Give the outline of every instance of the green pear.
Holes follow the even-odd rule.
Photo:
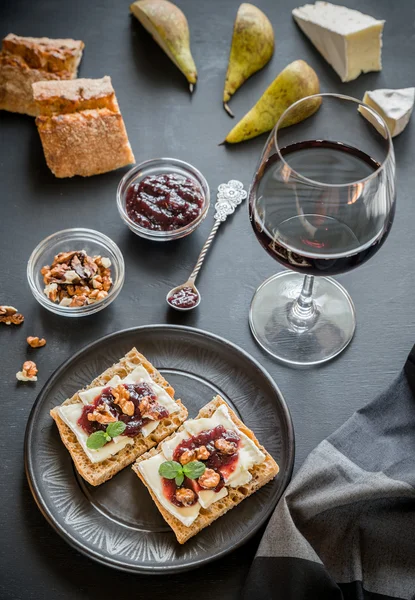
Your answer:
[[[277,77],[265,91],[263,95],[254,106],[236,125],[226,137],[225,142],[232,144],[247,140],[269,131],[273,128],[284,111],[296,101],[319,92],[319,80],[314,70],[304,60],[296,60],[288,65]],[[317,111],[321,103],[321,97],[310,100],[305,106],[301,106],[281,125],[285,127],[297,123],[309,117]]]
[[[193,91],[193,87],[197,80],[197,70],[190,49],[190,37],[188,23],[186,18],[182,11],[174,4],[166,0],[139,0],[130,5],[130,9],[133,14],[152,36],[173,62],[187,78],[191,92]]]
[[[224,89],[223,98],[224,107],[230,116],[234,116],[227,104],[231,97],[251,75],[264,67],[271,59],[274,49],[274,34],[272,26],[268,18],[262,11],[252,4],[242,3],[238,9],[234,25],[232,41]]]

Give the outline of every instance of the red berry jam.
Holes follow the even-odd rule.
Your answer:
[[[177,500],[175,494],[178,488],[176,484],[174,479],[170,479],[162,478],[163,492],[164,496],[173,504],[177,506],[182,508],[183,504]],[[187,506],[191,506],[197,503],[198,498],[197,491],[192,484],[196,484],[199,490],[201,489],[196,482],[191,480],[186,477],[183,483],[180,487],[185,488],[191,489],[196,492],[192,503],[185,505]]]
[[[175,448],[172,459],[179,463],[181,455],[187,450],[192,450],[204,445],[211,455],[206,460],[202,460],[206,467],[214,470],[220,474],[220,483],[211,491],[218,492],[225,486],[225,481],[235,469],[238,461],[238,451],[240,443],[240,438],[238,434],[231,430],[227,430],[221,425],[212,429],[201,432],[199,435],[186,438]],[[175,494],[178,487],[192,489],[195,493],[195,499],[193,503],[196,503],[199,492],[204,489],[199,484],[197,480],[193,480],[185,477],[183,484],[181,486],[177,486],[174,479],[171,480],[162,478],[163,486],[163,493],[168,500],[177,506],[183,506],[176,498]],[[214,442],[221,438],[236,445],[234,454],[226,454],[222,453],[215,447]]]
[[[204,203],[204,199],[201,189],[192,179],[176,174],[147,175],[140,182],[131,184],[126,193],[126,211],[132,221],[147,229],[157,231],[172,231],[183,227],[194,221],[200,214]]]
[[[171,306],[178,308],[190,308],[196,305],[199,299],[199,295],[193,288],[189,287],[185,287],[175,292],[175,293],[168,297],[168,301]]]
[[[240,437],[235,431],[227,430],[221,425],[212,429],[201,432],[199,435],[184,439],[176,448],[173,455],[175,461],[180,462],[180,456],[186,450],[191,450],[205,445],[210,454],[209,458],[204,462],[207,467],[219,472],[226,479],[235,470],[238,459],[238,450],[240,441]],[[226,439],[226,441],[235,443],[237,451],[233,454],[223,454],[216,449],[214,442],[220,438]],[[223,487],[222,478],[218,488]],[[215,491],[219,491],[217,488]]]
[[[114,398],[111,392],[111,387],[105,388],[100,395],[95,398],[92,404],[85,405],[77,424],[89,435],[100,430],[105,431],[108,424],[102,424],[96,421],[89,421],[88,414],[93,413],[96,408],[103,403],[107,404],[110,413],[118,420],[123,421],[126,425],[123,435],[131,437],[137,436],[141,431],[142,426],[149,423],[151,419],[142,417],[139,406],[142,399],[148,398],[150,402],[153,420],[162,420],[168,416],[168,410],[157,402],[157,397],[147,383],[138,383],[134,384],[123,384],[129,393],[129,398],[134,404],[134,414],[130,416],[123,413],[119,405],[114,403]]]

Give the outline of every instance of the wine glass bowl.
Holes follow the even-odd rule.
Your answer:
[[[282,116],[268,139],[258,165],[249,193],[249,213],[254,232],[264,249],[276,260],[292,271],[275,275],[258,289],[251,304],[250,323],[253,334],[263,348],[277,358],[290,365],[305,366],[321,363],[332,358],[344,349],[353,337],[355,320],[353,304],[347,292],[333,280],[321,277],[346,272],[365,262],[377,252],[386,239],[393,221],[395,206],[395,166],[392,142],[385,122],[375,111],[358,100],[337,94],[318,94],[293,104]],[[295,112],[300,112],[301,104],[318,99],[322,101],[319,110],[306,120],[291,126]],[[306,276],[304,283],[298,273]]]

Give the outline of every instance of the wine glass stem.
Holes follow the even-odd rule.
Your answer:
[[[293,328],[297,330],[308,330],[313,326],[318,316],[318,310],[312,296],[314,280],[314,276],[306,275],[304,279],[302,289],[297,299],[293,302],[288,315],[288,320]]]

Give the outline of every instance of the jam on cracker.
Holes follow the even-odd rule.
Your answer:
[[[117,421],[122,421],[126,425],[123,435],[130,437],[135,437],[141,432],[141,428],[152,420],[159,421],[169,416],[168,410],[157,401],[157,397],[147,383],[120,384],[115,387],[106,387],[94,400],[91,404],[85,405],[77,424],[90,436],[97,431],[105,431],[109,423]]]

